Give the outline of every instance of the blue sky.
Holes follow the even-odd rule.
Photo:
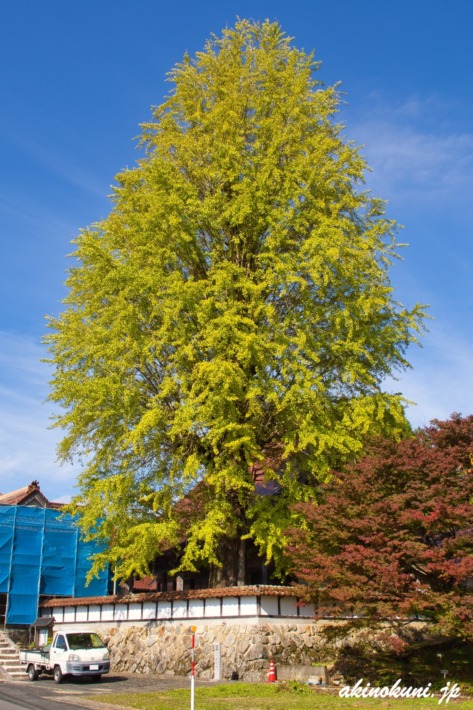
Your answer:
[[[417,301],[430,304],[431,321],[422,348],[412,348],[408,356],[413,368],[390,386],[418,404],[407,411],[413,424],[423,426],[435,417],[445,418],[453,411],[472,414],[473,351],[472,238],[473,210],[473,50],[471,40],[473,5],[469,0],[340,0],[332,4],[315,0],[270,1],[206,0],[172,3],[153,0],[3,0],[0,28],[0,232],[2,240],[0,279],[0,492],[40,479],[42,490],[52,499],[65,499],[72,492],[77,468],[57,465],[55,449],[60,433],[48,429],[51,406],[45,403],[50,372],[40,361],[45,353],[40,341],[45,332],[45,315],[60,312],[71,241],[79,229],[107,215],[113,176],[140,157],[134,139],[139,133],[139,124],[150,117],[150,106],[160,104],[170,88],[164,76],[185,53],[201,50],[208,36],[235,22],[236,17],[277,20],[299,48],[314,52],[322,64],[318,77],[327,85],[340,82],[347,102],[341,113],[347,137],[363,145],[363,152],[373,170],[366,178],[369,188],[388,201],[388,214],[405,226],[399,237],[410,245],[391,274],[397,298],[408,306]]]

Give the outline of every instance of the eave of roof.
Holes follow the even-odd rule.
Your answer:
[[[31,488],[28,486],[23,487],[0,495],[0,504],[8,504],[13,503],[17,501],[22,500],[32,492]]]
[[[136,593],[138,591],[141,592],[148,592],[157,590],[157,581],[155,577],[146,576],[142,579],[135,579],[133,582],[133,589]]]
[[[84,597],[80,598],[55,598],[41,604],[41,608],[47,608],[109,604],[119,604],[166,601],[230,597],[267,596],[284,596],[297,597],[294,587],[270,585],[252,585],[209,589],[159,592],[146,592],[121,596]]]
[[[21,505],[30,501],[36,497],[42,505],[41,507],[56,509],[62,508],[64,504],[49,501],[40,489],[39,483],[38,481],[34,481],[27,486],[22,487],[6,493],[0,494],[0,505]]]

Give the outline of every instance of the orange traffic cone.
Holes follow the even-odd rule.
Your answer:
[[[271,659],[269,669],[268,678],[267,682],[269,683],[276,682],[277,678],[275,663]]]

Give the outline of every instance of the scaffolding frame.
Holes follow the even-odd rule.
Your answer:
[[[63,515],[60,510],[25,506],[0,506],[0,594],[7,594],[5,625],[30,625],[36,620],[40,596],[82,597],[89,596],[104,596],[108,593],[109,577],[108,571],[102,572],[86,586],[86,576],[89,569],[91,556],[102,550],[103,546],[82,539],[79,529],[70,515]]]

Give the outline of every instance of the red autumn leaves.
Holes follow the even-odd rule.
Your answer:
[[[319,504],[305,503],[297,507],[304,515],[308,527],[290,532],[293,572],[304,584],[302,591],[305,597],[316,604],[319,616],[357,617],[357,623],[370,625],[377,620],[388,619],[402,623],[411,618],[432,619],[441,632],[471,638],[473,633],[473,416],[453,415],[448,421],[437,421],[398,443],[386,440],[374,441],[362,459],[335,473],[330,481],[319,488]]]

